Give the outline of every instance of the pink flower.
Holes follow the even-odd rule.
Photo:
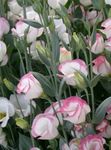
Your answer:
[[[68,85],[70,85],[75,86],[79,84],[78,82],[83,82],[83,78],[82,77],[79,73],[80,72],[84,74],[86,77],[88,74],[87,66],[83,60],[79,59],[76,59],[74,60],[64,62],[59,65],[58,70],[64,75],[61,75],[64,79]]]
[[[106,60],[105,56],[101,56],[103,55],[99,56],[94,60],[93,61],[94,65],[93,68],[93,72],[97,75],[101,74],[99,75],[103,76],[106,76],[111,73],[111,66],[107,60]]]
[[[8,33],[10,29],[10,26],[8,22],[5,18],[1,17],[0,18],[0,39],[1,39],[3,35]]]
[[[97,33],[96,34],[96,40],[94,44],[93,44],[91,48],[91,52],[92,52],[96,54],[102,53],[104,49],[104,40],[101,34]]]
[[[31,72],[30,72],[26,74],[20,79],[20,81],[17,86],[17,90],[16,90],[18,94],[23,93],[27,95],[25,96],[29,99],[37,98],[40,97],[43,92],[43,90],[38,80],[33,76]]]
[[[80,146],[79,150],[105,150],[103,146],[105,144],[105,140],[99,135],[88,135],[87,137],[83,138],[80,142]]]
[[[50,140],[56,138],[58,136],[58,132],[57,128],[59,124],[58,120],[57,119],[57,118],[52,115],[48,114],[41,114],[37,115],[33,121],[31,132],[32,135],[35,139],[37,137],[39,139],[46,140]]]
[[[111,37],[111,18],[108,18],[108,19],[104,21],[101,25],[104,29],[101,30],[101,32],[105,34],[107,38],[107,39]]]
[[[41,36],[43,32],[43,28],[38,29],[31,26],[30,26],[22,21],[18,21],[15,26],[15,28],[12,28],[12,34],[19,37],[23,37],[24,36],[26,31],[27,31],[27,37],[26,35],[27,39],[27,42],[30,43],[36,40],[37,37]]]
[[[109,39],[105,41],[105,49],[111,52],[111,36]]]
[[[109,123],[105,118],[97,127],[96,125],[96,130],[100,131],[100,133],[99,134],[104,137],[106,138],[110,138],[111,136],[111,127]]]
[[[60,63],[62,63],[69,60],[72,60],[71,51],[68,51],[65,47],[61,47],[60,50]]]
[[[34,147],[29,150],[41,150],[39,148],[35,147]]]
[[[75,124],[79,124],[85,122],[86,116],[90,111],[90,109],[89,105],[86,103],[87,102],[79,97],[75,96],[72,96],[63,100],[62,101],[62,105],[58,111],[59,112],[63,113],[65,117],[64,116],[64,120],[70,121],[71,122]]]

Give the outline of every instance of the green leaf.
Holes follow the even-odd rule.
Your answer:
[[[32,143],[30,138],[21,134],[20,132],[19,134],[19,150],[30,150],[32,146]]]
[[[104,5],[104,0],[92,0],[93,4],[93,5],[96,9],[100,10],[104,7],[105,3]]]
[[[36,72],[32,72],[34,75],[39,81],[45,93],[50,96],[53,97],[55,96],[55,91],[53,86],[49,80],[48,78],[41,74]]]
[[[98,106],[98,108],[96,110],[95,115],[93,121],[94,123],[98,124],[104,119],[108,106],[111,105],[111,97],[110,97],[106,99]]]
[[[43,27],[41,24],[35,21],[31,20],[24,19],[23,21],[27,24],[35,28],[39,28]]]

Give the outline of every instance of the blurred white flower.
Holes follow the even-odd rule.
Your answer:
[[[14,105],[15,109],[16,112],[19,117],[21,117],[25,116],[26,117],[30,115],[32,105],[34,107],[36,107],[36,105],[34,101],[30,101],[30,99],[29,99],[24,95],[26,94],[16,94],[18,95],[11,94],[10,97],[10,102]]]
[[[11,117],[15,114],[15,110],[13,105],[10,103],[8,99],[4,97],[0,97],[0,119],[1,127],[5,127],[6,126],[9,119]]]
[[[105,0],[105,3],[111,5],[111,0]]]

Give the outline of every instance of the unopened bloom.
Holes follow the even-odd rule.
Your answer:
[[[7,49],[6,44],[2,41],[0,41],[0,64],[1,62],[0,66],[2,66],[6,65],[7,61],[8,62]]]
[[[92,4],[92,1],[90,0],[80,0],[80,3],[85,6],[88,6]]]
[[[15,110],[13,105],[11,104],[7,98],[1,97],[0,98],[0,119],[1,127],[5,127],[6,126],[9,119],[11,117],[15,114]]]
[[[55,116],[48,114],[41,114],[37,115],[33,121],[31,132],[32,136],[39,139],[46,140],[50,140],[56,138],[58,136],[58,132],[57,128],[59,124],[58,120]]]
[[[38,29],[28,25],[28,24],[25,23],[21,21],[18,21],[15,26],[15,28],[12,28],[12,34],[19,37],[24,37],[26,30],[27,32],[26,36],[27,34],[26,38],[28,43],[30,43],[36,40],[37,37],[41,36],[43,32],[43,28],[40,28]]]
[[[84,84],[84,80],[82,76],[81,76],[79,72],[83,73],[86,77],[88,74],[87,66],[83,60],[79,59],[74,59],[76,60],[66,61],[60,64],[58,68],[59,72],[60,72],[63,74],[59,76],[63,77],[66,82],[66,84],[74,86],[76,86],[76,85],[80,87],[81,82],[83,84]]]
[[[71,51],[68,51],[65,47],[61,47],[60,50],[60,63],[70,60],[72,60]]]
[[[90,149],[97,150],[105,150],[103,146],[105,143],[104,137],[103,139],[102,136],[98,135],[89,135],[87,136],[80,141],[80,145],[79,150],[92,150]]]
[[[106,60],[105,56],[101,56],[103,55],[99,56],[94,60],[93,61],[94,66],[93,67],[93,72],[97,75],[106,76],[110,74],[111,72],[111,66],[107,60]]]
[[[17,92],[18,94],[23,93],[27,95],[25,96],[29,99],[37,98],[40,97],[43,92],[43,90],[40,83],[39,82],[33,75],[30,71],[29,73],[25,74],[20,80],[20,81],[17,86]]]
[[[15,106],[15,110],[18,116],[21,117],[25,116],[26,118],[29,114],[30,116],[31,110],[32,105],[34,108],[36,105],[34,101],[31,101],[31,103],[29,98],[24,95],[26,94],[16,94],[18,95],[11,94],[10,97],[10,102]]]
[[[58,112],[62,112],[60,113],[64,114],[64,120],[70,121],[71,122],[75,124],[79,124],[85,122],[86,116],[90,111],[90,109],[89,105],[86,103],[87,102],[79,97],[75,96],[72,96],[63,100],[62,101],[62,105],[58,111]]]
[[[63,5],[65,5],[66,4],[68,0],[48,0],[48,5],[54,9],[60,8],[60,4]]]
[[[111,52],[111,37],[105,41],[105,49]]]
[[[10,29],[10,26],[8,22],[5,18],[1,17],[0,18],[0,40],[3,36],[3,35],[8,33]]]
[[[97,129],[100,133],[99,134],[104,137],[107,138],[111,138],[111,127],[109,123],[105,118],[97,127],[96,125],[96,131]]]
[[[91,48],[91,52],[95,53],[93,54],[98,54],[103,52],[104,48],[104,40],[101,34],[97,33],[96,34],[96,38],[95,42],[92,46]]]

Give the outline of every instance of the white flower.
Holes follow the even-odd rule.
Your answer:
[[[0,41],[0,64],[1,62],[0,66],[2,66],[6,65],[7,61],[8,61],[8,57],[6,53],[7,52],[7,48],[5,43],[2,41]]]
[[[9,102],[7,98],[1,97],[0,98],[0,119],[1,127],[5,127],[6,126],[9,119],[11,117],[15,114],[15,110],[13,105]]]
[[[105,0],[105,3],[111,5],[111,0]]]
[[[11,94],[10,98],[10,102],[14,105],[16,113],[17,113],[19,117],[23,117],[23,114],[26,118],[29,114],[30,115],[32,105],[31,107],[32,104],[34,108],[35,106],[36,108],[36,105],[34,101],[30,101],[30,99],[29,99],[24,95],[26,94],[16,94],[18,95]]]
[[[60,5],[65,5],[66,4],[68,0],[48,0],[48,2],[49,6],[53,8],[53,9],[60,8]]]

